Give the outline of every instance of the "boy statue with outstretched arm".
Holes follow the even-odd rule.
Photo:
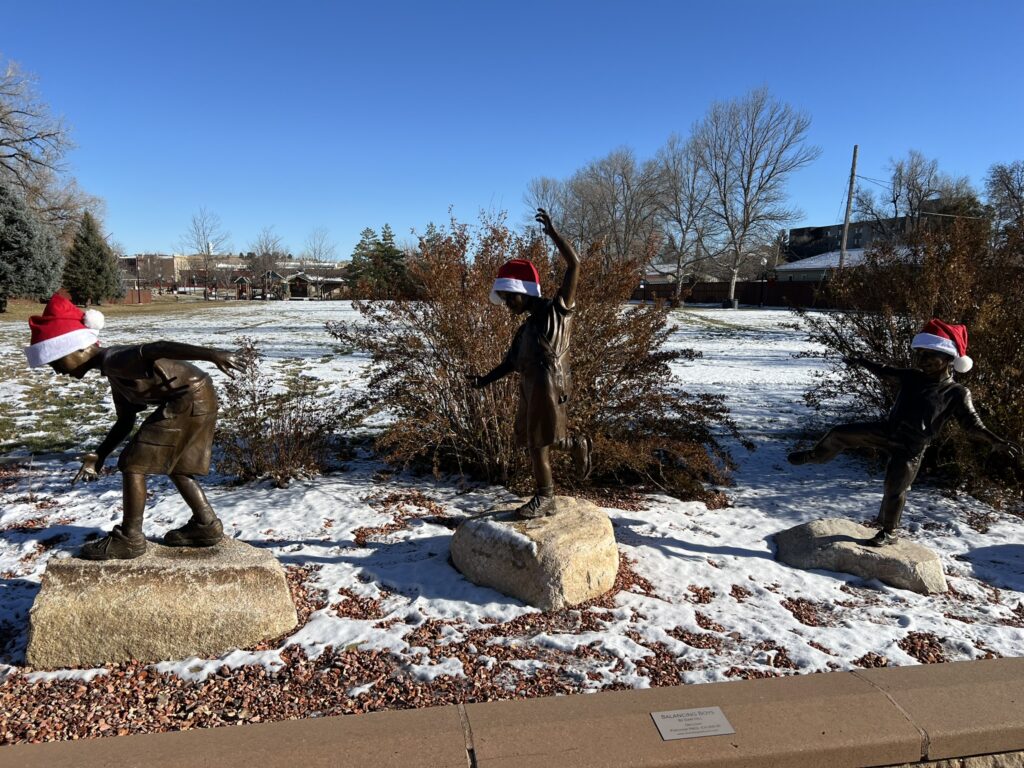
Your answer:
[[[967,355],[967,331],[964,325],[951,325],[932,318],[912,340],[915,368],[903,369],[882,365],[860,357],[845,358],[846,364],[862,366],[876,376],[898,383],[899,389],[895,402],[886,421],[845,424],[833,428],[811,449],[789,453],[788,460],[793,464],[829,462],[842,451],[854,448],[873,448],[889,455],[878,521],[883,529],[873,538],[864,543],[879,547],[894,541],[907,493],[917,475],[925,450],[947,421],[954,417],[971,437],[985,441],[1014,458],[1020,455],[1020,447],[996,435],[985,427],[974,408],[969,390],[953,380],[952,371],[966,373],[974,363]]]
[[[575,251],[554,228],[550,217],[544,209],[538,209],[536,218],[567,264],[562,286],[552,299],[541,298],[538,270],[529,260],[513,259],[500,267],[490,297],[493,304],[503,304],[515,315],[527,314],[502,362],[486,375],[473,377],[474,387],[482,388],[514,372],[519,374],[519,398],[515,429],[516,443],[529,451],[536,484],[535,495],[517,510],[519,517],[534,518],[550,515],[554,510],[554,491],[550,459],[551,448],[571,451],[579,475],[586,478],[591,468],[591,440],[587,435],[568,435],[566,405],[570,397],[571,383],[568,351],[578,278],[579,258]]]
[[[193,513],[186,526],[167,532],[163,542],[170,546],[204,547],[216,545],[222,537],[223,527],[194,476],[208,474],[218,404],[210,376],[187,360],[209,361],[228,374],[241,368],[233,353],[169,341],[105,348],[98,346],[98,332],[103,326],[103,315],[94,309],[83,312],[61,295],[52,296],[42,315],[29,319],[33,342],[25,350],[31,367],[50,366],[55,372],[81,379],[89,370],[98,370],[110,383],[117,420],[94,453],[85,454],[82,466],[71,483],[96,479],[109,453],[131,435],[138,413],[155,406],[121,453],[117,464],[123,475],[123,520],[105,537],[85,544],[79,556],[92,560],[129,559],[143,555],[147,546],[142,530],[147,474],[168,474]]]

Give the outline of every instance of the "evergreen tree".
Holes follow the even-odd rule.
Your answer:
[[[116,256],[104,238],[95,219],[90,213],[86,212],[82,218],[64,267],[63,283],[75,303],[85,305],[92,303],[99,303],[105,298],[121,295],[121,282]]]
[[[32,214],[21,197],[6,182],[0,181],[0,312],[6,311],[7,298],[18,296],[37,298],[47,297],[58,288],[63,259],[52,231]]]
[[[359,296],[367,287],[361,284],[372,282],[372,264],[374,255],[380,243],[376,233],[372,228],[365,228],[360,234],[361,236],[352,253],[350,262],[346,275],[346,281],[350,290],[354,295]]]
[[[375,254],[374,264],[375,280],[378,287],[378,295],[396,298],[405,295],[408,280],[406,271],[405,256],[404,252],[398,248],[395,242],[394,233],[386,222],[382,229],[379,245]]]

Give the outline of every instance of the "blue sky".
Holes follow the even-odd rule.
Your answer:
[[[296,254],[313,227],[327,226],[342,258],[349,254],[362,228],[390,223],[401,240],[430,222],[446,222],[450,205],[459,219],[474,219],[480,209],[507,209],[514,223],[523,219],[525,185],[539,175],[562,177],[622,144],[646,158],[674,132],[685,134],[713,100],[734,98],[759,85],[812,115],[811,141],[823,149],[818,161],[792,178],[789,192],[806,216],[794,225],[831,223],[841,218],[852,145],[860,144],[859,173],[883,178],[887,162],[913,148],[938,159],[943,170],[980,182],[989,164],[1024,159],[1024,99],[1019,52],[1024,29],[1024,2],[878,2],[680,2],[312,2],[58,2],[6,3],[0,21],[0,52],[37,76],[40,95],[71,124],[76,145],[69,166],[83,187],[107,200],[106,229],[129,251],[173,251],[192,214],[202,205],[220,215],[235,251],[244,250],[262,226],[272,225]]]

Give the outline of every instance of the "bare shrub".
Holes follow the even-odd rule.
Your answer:
[[[528,488],[531,476],[525,452],[516,448],[512,429],[518,395],[515,375],[482,390],[472,390],[467,374],[485,372],[501,360],[521,319],[487,301],[498,267],[510,258],[528,258],[537,266],[548,295],[560,282],[562,265],[542,240],[530,240],[510,231],[502,219],[483,219],[476,230],[452,220],[450,227],[420,239],[420,255],[409,263],[409,275],[423,299],[373,300],[354,302],[363,320],[357,324],[329,324],[328,331],[344,343],[366,351],[372,358],[367,389],[347,409],[353,425],[364,424],[374,415],[386,411],[391,419],[376,437],[376,448],[388,461],[497,482],[519,491]],[[687,395],[672,381],[670,362],[698,358],[699,352],[664,348],[671,329],[666,308],[625,306],[642,270],[640,260],[606,260],[593,248],[582,257],[571,352],[573,386],[569,409],[570,429],[586,432],[594,439],[595,466],[590,482],[608,485],[628,484],[661,489],[684,498],[712,497],[703,483],[724,483],[729,457],[714,438],[713,428],[734,429],[720,397]],[[571,484],[566,456],[554,453],[556,479]]]
[[[824,346],[824,352],[807,354],[831,361],[831,367],[804,396],[809,405],[832,416],[879,419],[892,405],[896,390],[860,367],[846,367],[840,361],[841,356],[860,355],[894,366],[911,367],[911,339],[931,316],[969,327],[969,355],[976,361],[973,370],[955,377],[971,389],[975,404],[986,425],[1002,436],[1019,443],[1024,437],[1024,288],[1024,241],[1019,232],[994,244],[986,222],[958,220],[954,224],[929,230],[904,249],[882,247],[869,252],[864,265],[839,273],[830,285],[834,295],[849,311],[815,315],[803,313],[812,340]],[[977,491],[992,480],[1004,487],[1022,488],[1024,478],[1019,466],[992,455],[989,450],[968,439],[955,423],[942,433],[926,457],[925,467]]]
[[[216,438],[222,453],[217,463],[218,471],[236,476],[240,482],[269,478],[279,487],[284,487],[293,479],[318,474],[328,461],[334,417],[329,403],[324,396],[324,384],[294,369],[286,375],[281,387],[275,387],[275,381],[264,369],[262,357],[253,338],[243,337],[236,340],[244,370],[225,384]]]

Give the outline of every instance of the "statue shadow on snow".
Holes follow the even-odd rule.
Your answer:
[[[40,582],[15,577],[13,578],[0,578],[0,644],[0,664],[23,665],[25,661],[28,636],[28,621],[29,611],[40,589]]]
[[[721,546],[702,544],[670,537],[646,535],[637,531],[633,526],[641,527],[650,525],[646,521],[628,518],[612,518],[616,540],[621,544],[632,546],[646,546],[662,550],[673,556],[694,560],[705,560],[708,555],[716,555],[740,557],[751,557],[774,560],[773,552],[768,549],[762,551],[731,546]]]
[[[283,565],[346,564],[356,569],[358,576],[372,581],[382,588],[410,599],[422,598],[426,600],[460,601],[476,605],[495,604],[521,604],[521,602],[492,589],[475,585],[464,577],[452,564],[449,559],[451,534],[438,534],[397,542],[370,541],[360,548],[350,542],[333,542],[315,539],[266,542],[255,540],[245,542],[254,546],[282,548],[277,558]],[[286,548],[295,545],[345,547],[342,552],[321,555],[312,553],[289,553]]]

